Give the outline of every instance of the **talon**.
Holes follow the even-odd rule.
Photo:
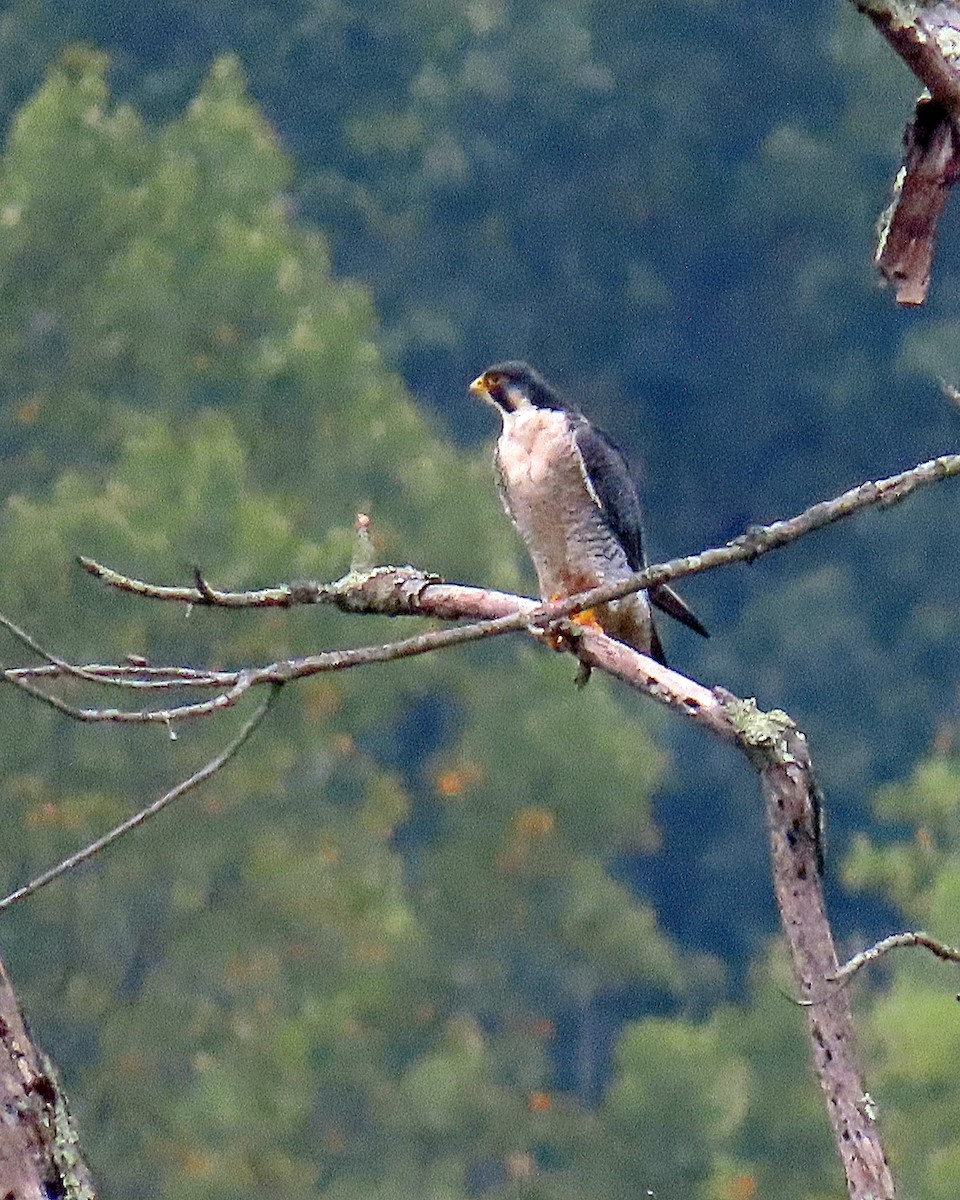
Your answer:
[[[544,631],[544,639],[550,648],[558,652],[566,652],[570,647],[570,633],[566,631],[558,624],[552,626],[548,626]]]

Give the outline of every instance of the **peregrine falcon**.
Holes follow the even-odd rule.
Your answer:
[[[503,420],[494,458],[504,507],[526,543],[537,574],[541,595],[545,601],[562,598],[627,576],[645,567],[640,503],[637,488],[622,450],[575,408],[562,401],[538,373],[523,362],[505,362],[490,367],[470,384],[470,391],[495,407]],[[663,648],[652,619],[651,604],[705,637],[710,635],[673,589],[661,584],[579,614],[574,620],[599,625],[606,633],[663,664]]]

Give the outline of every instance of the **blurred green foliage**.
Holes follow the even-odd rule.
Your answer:
[[[663,775],[663,756],[602,681],[585,697],[571,686],[571,666],[506,646],[319,680],[286,699],[261,737],[210,789],[130,844],[9,918],[3,938],[39,1027],[50,1029],[77,1094],[104,1194],[234,1196],[269,1186],[293,1197],[407,1178],[412,1195],[442,1186],[460,1195],[470,1172],[533,1159],[552,1119],[529,1097],[550,1095],[552,1014],[640,977],[668,997],[688,988],[682,957],[659,932],[652,912],[606,873],[615,848],[651,842],[649,796]],[[73,48],[14,121],[1,179],[5,461],[11,489],[3,520],[3,604],[73,657],[226,663],[266,660],[313,646],[390,636],[395,624],[314,612],[269,616],[174,612],[97,590],[72,563],[78,550],[155,578],[180,575],[192,561],[231,585],[342,573],[350,557],[352,512],[370,507],[383,554],[409,557],[458,577],[517,584],[517,549],[495,498],[485,459],[443,442],[379,359],[369,302],[357,286],[332,278],[319,235],[292,223],[281,195],[288,167],[229,59],[220,60],[183,116],[154,132],[107,94],[102,56]],[[1,873],[11,885],[187,773],[229,734],[215,723],[184,729],[176,742],[153,730],[74,728],[5,694],[4,795],[11,831]],[[566,1116],[573,1138],[594,1116],[574,1106]]]
[[[957,378],[956,223],[946,222],[931,300],[924,314],[899,313],[872,285],[868,251],[916,86],[850,4],[613,4],[603,0],[347,0],[113,1],[13,0],[0,16],[0,455],[4,485],[0,605],[58,652],[86,662],[145,653],[153,661],[227,665],[394,637],[413,623],[318,613],[190,613],[104,593],[72,565],[78,552],[157,580],[183,580],[195,563],[218,585],[339,576],[350,562],[354,513],[371,511],[378,556],[501,587],[529,587],[530,574],[495,497],[487,454],[471,444],[492,432],[462,386],[492,358],[528,356],[618,435],[644,470],[655,547],[690,550],[955,445],[956,418],[935,381]],[[755,785],[737,763],[597,679],[577,693],[569,662],[506,642],[317,680],[284,696],[255,741],[210,785],[102,859],[4,918],[0,941],[41,1038],[62,1064],[104,1196],[243,1196],[616,1198],[646,1193],[716,1200],[821,1200],[840,1187],[796,1012],[767,943],[773,924]],[[721,572],[686,589],[717,635],[706,647],[672,638],[670,654],[693,673],[789,710],[809,732],[829,801],[832,883],[852,831],[859,830],[834,907],[857,941],[907,920],[956,940],[955,717],[959,495],[947,485],[897,511],[836,530],[744,572]],[[228,740],[244,712],[179,732],[76,726],[5,694],[2,793],[7,819],[0,882],[12,887],[183,777]],[[957,1195],[955,1018],[943,969],[903,956],[871,1006],[868,1045],[881,1115],[910,1188],[931,1197]]]
[[[960,1051],[955,978],[949,968],[914,949],[899,950],[885,966],[885,988],[872,1007],[866,1047],[876,1065],[880,1115],[891,1134],[891,1147],[901,1165],[904,1184],[912,1193],[946,1198],[960,1186],[960,1165],[949,1129],[960,1100],[955,1068]],[[920,762],[906,781],[885,787],[876,798],[877,830],[858,837],[847,865],[848,882],[864,890],[881,890],[895,899],[904,913],[906,928],[927,930],[956,945],[957,913],[960,900],[960,826],[957,805],[960,765],[952,729],[944,724],[932,753]],[[892,825],[901,835],[891,844],[884,835]]]

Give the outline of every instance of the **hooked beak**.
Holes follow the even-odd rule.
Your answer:
[[[489,392],[486,373],[482,373],[469,384],[469,389],[470,393],[482,399],[489,399]]]

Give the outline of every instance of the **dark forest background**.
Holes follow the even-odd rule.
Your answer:
[[[960,416],[941,388],[960,379],[960,220],[949,210],[927,307],[900,311],[875,281],[870,253],[918,85],[849,2],[615,4],[598,0],[12,1],[0,15],[0,422],[2,609],[74,661],[150,660],[225,665],[396,636],[414,623],[328,614],[173,613],[97,589],[73,564],[78,552],[160,581],[185,580],[195,562],[220,586],[339,576],[349,565],[355,511],[372,512],[379,556],[473,583],[531,590],[532,573],[497,501],[488,454],[494,423],[464,387],[491,360],[525,356],[627,446],[645,483],[650,539],[659,556],[695,550],[956,446]],[[821,1199],[842,1189],[779,954],[756,781],[731,755],[602,679],[577,692],[570,661],[504,641],[290,688],[255,742],[210,786],[100,860],[2,918],[0,944],[41,1041],[60,1063],[104,1197],[543,1198]],[[828,801],[831,910],[847,949],[907,925],[960,941],[959,491],[949,483],[897,509],[860,518],[753,565],[692,580],[683,591],[714,633],[709,644],[668,628],[668,655],[680,670],[788,711],[809,735]],[[243,713],[179,731],[82,727],[3,694],[0,883],[11,888],[185,776],[228,739]],[[949,971],[906,957],[858,990],[870,1089],[909,1193],[952,1200],[960,1190],[960,1016]]]

